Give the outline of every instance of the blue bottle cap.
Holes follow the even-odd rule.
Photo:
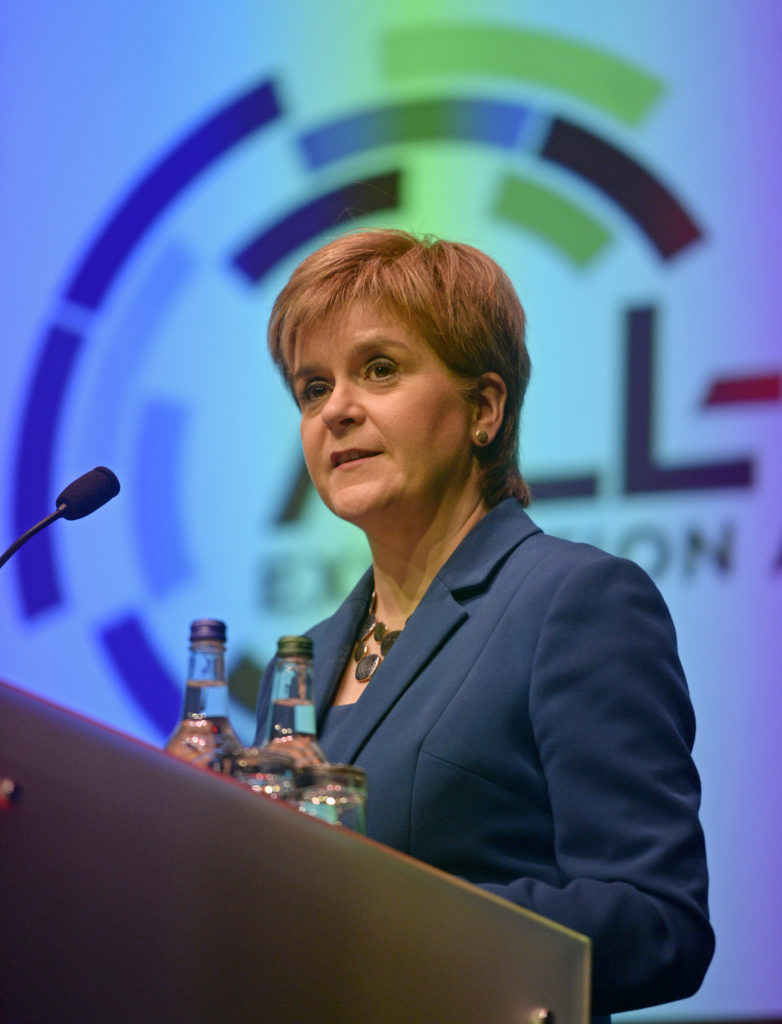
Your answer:
[[[203,618],[195,620],[191,623],[190,632],[190,643],[207,640],[225,643],[226,639],[226,624],[220,620]]]

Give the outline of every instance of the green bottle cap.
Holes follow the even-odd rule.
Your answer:
[[[287,656],[312,657],[313,653],[313,641],[309,636],[303,635],[289,635],[278,638],[277,656],[285,657]]]

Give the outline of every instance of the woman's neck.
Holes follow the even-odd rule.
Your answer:
[[[391,629],[401,628],[419,603],[434,577],[468,533],[485,515],[487,510],[482,500],[478,500],[474,505],[449,523],[445,530],[438,523],[436,529],[414,531],[402,526],[388,535],[368,537],[372,554],[376,599],[376,616]]]

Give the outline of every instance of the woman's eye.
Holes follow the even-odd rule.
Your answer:
[[[323,381],[311,381],[302,388],[299,394],[299,399],[300,405],[306,405],[316,401],[323,397],[328,391],[328,385]]]
[[[376,360],[369,364],[366,372],[369,379],[376,380],[380,380],[385,379],[391,376],[396,372],[396,368],[395,364],[387,360]]]

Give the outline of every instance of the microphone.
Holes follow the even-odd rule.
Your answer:
[[[120,485],[117,477],[109,468],[99,466],[78,478],[68,485],[56,499],[56,510],[28,530],[11,545],[0,557],[0,568],[29,539],[58,518],[76,520],[91,514],[119,493]]]
[[[57,512],[66,520],[76,520],[91,514],[117,494],[121,488],[118,479],[110,469],[99,466],[78,478],[67,486],[56,499]]]

